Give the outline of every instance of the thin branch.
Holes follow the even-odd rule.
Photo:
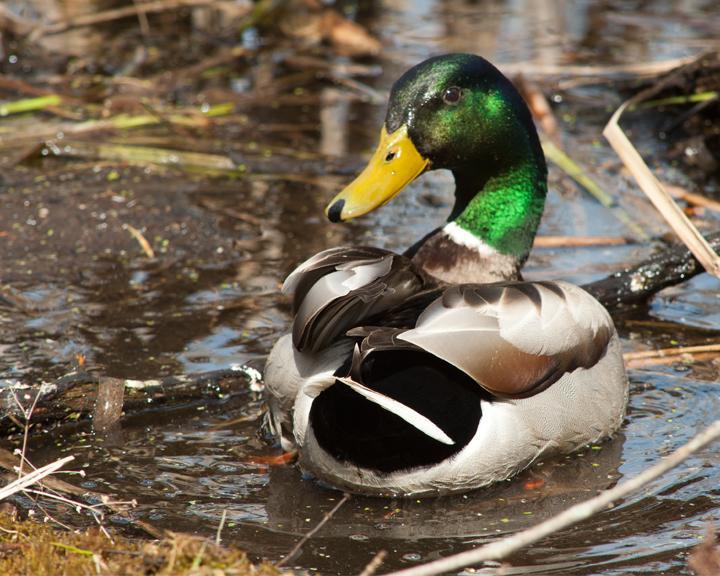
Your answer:
[[[709,344],[707,345],[689,346],[685,347],[669,348],[631,352],[625,353],[623,356],[626,361],[630,360],[654,358],[658,358],[688,354],[710,352],[720,352],[720,344]]]
[[[640,351],[632,352],[628,352],[623,355],[626,367],[635,369],[647,366],[654,366],[673,363],[684,360],[688,357],[694,361],[715,358],[720,351],[720,344],[710,344],[708,345],[703,345]]]
[[[74,456],[71,455],[66,457],[59,459],[36,470],[14,481],[0,489],[0,501],[16,493],[25,489],[31,485],[37,483],[45,477],[53,473],[70,461],[74,460]]]
[[[216,534],[215,543],[217,546],[221,546],[221,535],[226,519],[227,513],[227,509],[223,509],[223,510],[220,522],[218,526]]]
[[[384,560],[387,555],[387,550],[380,550],[365,567],[359,576],[372,576],[377,571],[384,561]]]
[[[294,546],[290,552],[275,564],[275,567],[279,568],[294,557],[301,549],[303,545],[323,527],[332,517],[350,498],[350,494],[345,493],[342,498],[330,511],[326,513],[318,524],[311,530]]]
[[[129,224],[124,224],[126,228],[135,239],[138,243],[146,256],[151,259],[155,259],[155,254],[152,247],[141,231]]]
[[[484,561],[502,559],[517,551],[541,540],[547,536],[569,527],[613,506],[617,501],[640,489],[678,465],[695,452],[720,438],[720,419],[714,423],[677,450],[646,471],[587,501],[577,504],[533,527],[516,533],[476,549],[457,554],[418,566],[392,573],[387,576],[434,576],[447,572],[455,571]]]

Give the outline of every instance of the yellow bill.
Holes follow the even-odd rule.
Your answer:
[[[358,177],[334,198],[326,209],[327,217],[334,222],[345,221],[365,214],[381,206],[389,201],[428,167],[429,161],[418,152],[407,132],[407,127],[403,125],[390,135],[383,126],[379,145],[368,164]]]

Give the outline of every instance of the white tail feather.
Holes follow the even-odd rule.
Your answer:
[[[371,389],[348,378],[336,378],[336,380],[346,385],[367,399],[377,404],[386,410],[398,416],[417,429],[437,441],[447,445],[454,445],[455,443],[445,432],[429,419],[416,411],[400,402]]]

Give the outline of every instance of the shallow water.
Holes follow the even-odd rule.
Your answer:
[[[358,242],[402,250],[444,218],[451,204],[448,175],[429,174],[384,210],[341,227],[326,223],[321,208],[347,177],[292,179],[281,176],[234,180],[191,178],[123,167],[117,180],[108,180],[110,168],[99,166],[90,177],[79,168],[68,177],[60,160],[46,159],[40,167],[59,199],[32,190],[21,194],[24,175],[16,175],[4,199],[3,226],[21,238],[0,238],[7,246],[3,284],[12,286],[25,303],[23,311],[0,308],[0,381],[38,382],[63,375],[79,352],[87,356],[90,367],[105,375],[138,379],[209,371],[244,362],[260,369],[273,342],[288,328],[289,308],[277,289],[284,276],[305,257],[334,244]],[[261,399],[249,390],[229,401],[203,405],[191,403],[124,418],[119,429],[97,436],[86,423],[33,434],[30,458],[38,464],[74,453],[87,475],[81,486],[138,500],[137,516],[163,528],[213,535],[224,512],[223,541],[236,543],[260,558],[279,559],[336,504],[342,494],[305,479],[296,467],[269,467],[250,463],[254,455],[275,454],[258,436]],[[289,565],[325,573],[357,574],[381,548],[388,552],[384,568],[398,568],[445,556],[526,527],[642,471],[714,420],[720,411],[717,358],[697,362],[630,370],[631,402],[623,432],[610,441],[565,458],[541,463],[514,480],[468,495],[418,501],[352,497]],[[429,0],[381,5],[361,11],[358,17],[390,47],[381,55],[382,73],[364,80],[382,94],[403,69],[433,52],[455,50],[479,52],[501,65],[517,63],[601,65],[672,58],[696,53],[699,45],[711,45],[720,14],[715,2],[654,3],[470,2]],[[702,451],[636,496],[513,557],[507,574],[687,574],[686,553],[701,539],[706,521],[720,519],[720,459],[717,447]],[[376,140],[385,105],[329,100],[330,104],[254,110],[252,139],[263,145],[348,158],[360,163]],[[626,351],[718,341],[720,281],[704,276],[660,294],[648,307],[621,312],[616,319]],[[598,142],[607,107],[619,103],[619,96],[604,86],[556,92],[564,103],[558,108],[567,149],[654,234],[666,231],[632,186],[618,178],[612,152]],[[624,246],[535,250],[526,268],[526,277],[589,281],[649,254],[651,247],[632,243]],[[552,168],[551,191],[541,235],[629,235],[613,215],[569,184]],[[155,261],[144,260],[121,223],[143,226],[160,253]],[[224,126],[194,145],[211,151],[219,139],[247,140],[243,127]],[[161,131],[148,131],[147,137],[168,137]],[[34,240],[23,248],[23,233]],[[52,241],[39,241],[52,229]],[[677,177],[674,167],[659,167]]]

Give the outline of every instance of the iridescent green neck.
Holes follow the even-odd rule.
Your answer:
[[[534,154],[529,153],[525,162],[506,168],[504,172],[487,177],[479,174],[466,174],[456,171],[456,203],[449,219],[466,231],[472,234],[484,243],[501,253],[513,256],[523,263],[530,251],[543,212],[547,188],[546,171],[544,162],[537,162]]]

